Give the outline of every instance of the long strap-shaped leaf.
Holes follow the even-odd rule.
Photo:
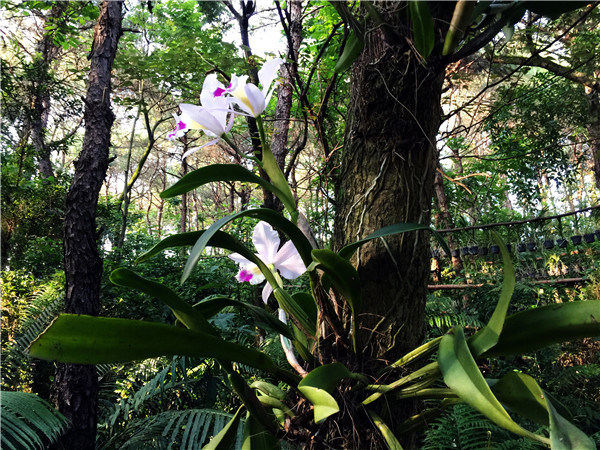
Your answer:
[[[595,299],[590,301],[579,301],[547,305],[523,311],[510,316],[506,320],[501,334],[498,343],[482,356],[490,357],[524,353],[540,349],[552,344],[579,339],[586,337],[595,337],[600,336],[600,301]]]
[[[242,166],[231,164],[213,164],[193,171],[183,177],[172,186],[167,189],[159,195],[163,198],[169,198],[186,193],[196,188],[211,182],[230,181],[251,182],[259,185],[275,194],[289,211],[296,211],[296,206],[290,194],[271,183],[256,175]]]
[[[281,335],[293,340],[294,335],[290,327],[281,321],[263,308],[226,297],[215,297],[200,302],[195,305],[194,309],[200,312],[204,317],[209,318],[213,316],[226,307],[230,306],[247,309],[259,320],[270,329]]]
[[[181,233],[166,237],[136,259],[136,264],[140,263],[149,259],[164,250],[171,248],[178,247],[193,246],[204,232],[204,230],[196,231]],[[207,246],[222,248],[245,255],[245,253],[251,252],[247,249],[243,243],[236,238],[224,232],[219,231],[213,234],[207,244]]]
[[[212,358],[237,362],[272,373],[277,373],[278,369],[272,360],[265,354],[255,349],[226,341],[207,333],[164,324],[134,320],[67,314],[62,314],[51,324],[49,328],[32,343],[28,351],[32,357],[69,363],[94,364],[125,362],[167,355],[182,355]]]
[[[316,423],[321,423],[328,417],[339,411],[339,406],[331,394],[336,386],[342,379],[353,377],[352,373],[341,363],[334,363],[318,367],[310,372],[298,385],[298,389],[302,394],[306,398],[314,405],[314,419]]]
[[[212,438],[208,444],[203,447],[204,450],[230,450],[234,445],[236,440],[238,427],[241,417],[242,411],[242,407],[239,407],[233,418],[228,423],[216,436]]]
[[[341,257],[348,259],[350,259],[356,250],[361,246],[374,239],[400,233],[421,230],[426,230],[431,231],[442,247],[447,254],[452,253],[440,234],[427,225],[408,223],[401,223],[384,227],[362,239],[344,247],[338,252]]]
[[[468,340],[469,346],[474,356],[477,357],[494,346],[497,343],[503,328],[509,304],[514,290],[515,282],[515,276],[514,267],[512,263],[508,252],[504,244],[496,233],[492,231],[492,239],[499,245],[503,260],[504,278],[501,293],[495,309],[487,325],[476,333]]]
[[[110,276],[111,282],[118,285],[135,289],[157,298],[172,310],[176,318],[182,322],[186,327],[190,329],[207,333],[217,336],[218,333],[201,313],[179,297],[176,293],[166,286],[162,284],[142,277],[130,270],[125,268],[120,268],[113,271]]]
[[[390,450],[403,450],[403,448],[399,442],[394,434],[383,420],[375,413],[373,411],[367,410],[369,416],[379,430],[383,437]]]
[[[557,412],[556,408],[551,402],[546,394],[532,377],[518,372],[511,372],[492,385],[492,391],[501,402],[511,410],[540,424],[550,426],[550,437],[552,448],[557,449],[568,448],[582,450],[595,450],[595,445],[583,432]]]
[[[445,335],[440,343],[438,357],[438,363],[443,375],[444,381],[461,399],[485,415],[491,420],[506,429],[517,434],[542,442],[547,445],[551,443],[547,438],[535,434],[524,429],[515,423],[494,395],[480,371],[468,347],[462,328],[456,326],[450,334]]]

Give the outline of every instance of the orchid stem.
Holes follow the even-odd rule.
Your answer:
[[[222,139],[238,154],[241,158],[250,160],[254,162],[259,166],[262,168],[262,163],[257,157],[253,156],[249,156],[243,153],[237,146],[226,134],[222,135]]]

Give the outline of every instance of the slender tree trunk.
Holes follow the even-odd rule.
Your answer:
[[[279,72],[281,81],[278,91],[278,98],[275,111],[273,135],[271,145],[271,149],[276,160],[281,170],[285,172],[286,157],[288,153],[288,140],[290,124],[291,109],[293,100],[294,82],[297,72],[297,67],[296,62],[298,58],[298,53],[302,39],[302,2],[298,0],[289,2],[290,16],[289,14],[288,58],[291,62],[282,65]],[[271,202],[277,210],[282,211],[284,206],[273,194],[269,192]]]
[[[106,174],[109,160],[110,132],[114,117],[110,104],[110,83],[112,66],[121,32],[122,12],[122,1],[104,1],[100,7],[100,13],[94,32],[88,86],[85,101],[85,132],[82,150],[75,164],[75,174],[66,199],[66,209],[64,239],[66,286],[66,296],[65,313],[98,315],[100,308],[99,296],[102,262],[99,256],[95,221],[99,192]],[[71,426],[60,442],[63,447],[69,449],[93,449],[95,445],[97,414],[97,377],[94,365],[58,364],[53,391],[53,400],[61,412],[69,419]]]
[[[589,146],[592,156],[593,171],[594,175],[596,188],[600,191],[600,93],[600,81],[594,87],[587,95],[589,106],[589,121],[587,127],[589,138]]]
[[[188,193],[184,193],[181,197],[180,222],[180,227],[179,232],[184,234],[187,230],[188,204]],[[188,172],[188,167],[187,162],[183,158],[181,168],[181,176],[184,177]],[[187,145],[185,145],[185,150],[187,150]]]
[[[436,137],[441,119],[440,100],[445,67],[431,63],[424,64],[409,44],[407,37],[394,34],[393,30],[408,30],[406,9],[398,2],[376,2],[388,25],[389,29],[367,22],[364,51],[352,68],[350,105],[347,119],[335,224],[335,248],[363,238],[382,227],[398,223],[412,223],[429,224],[437,162]],[[364,313],[360,316],[361,338],[367,356],[374,360],[391,361],[420,345],[424,336],[424,313],[430,267],[428,251],[431,234],[425,232],[412,232],[373,241],[363,246],[353,258],[361,280]],[[436,48],[428,61],[435,61],[455,3],[429,2],[435,25]],[[393,428],[414,412],[414,405],[406,404],[392,412],[393,422],[388,424]],[[416,442],[409,439],[404,448],[415,448]]]
[[[43,38],[39,42],[37,46],[38,58],[36,62],[37,75],[39,80],[35,96],[33,100],[33,116],[31,124],[32,138],[32,142],[36,152],[38,161],[38,168],[41,176],[46,179],[55,176],[50,158],[51,150],[47,144],[46,139],[46,129],[49,118],[51,101],[50,82],[50,76],[49,72],[51,63],[59,54],[61,47],[54,43],[55,38],[53,29],[44,32]],[[48,16],[44,21],[44,26],[57,26],[57,22],[64,18],[65,13],[69,5],[69,2],[55,2],[52,7]]]
[[[436,170],[434,182],[434,186],[440,215],[439,220],[439,224],[443,228],[447,229],[455,227],[449,208],[443,182],[443,174],[438,170]],[[451,256],[454,270],[458,276],[463,271],[463,265],[462,258],[459,256]],[[456,243],[452,234],[448,234],[447,241],[451,249],[452,248],[456,248]]]
[[[134,120],[130,137],[127,158],[124,179],[125,177],[123,193],[121,197],[123,200],[121,205],[121,227],[117,242],[117,248],[122,248],[125,239],[128,217],[128,211],[131,198],[131,192],[128,184],[129,172],[137,122],[139,120],[141,109],[139,106]]]

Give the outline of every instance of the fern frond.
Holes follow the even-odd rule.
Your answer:
[[[54,409],[50,404],[33,394],[21,392],[0,391],[1,424],[1,447],[5,449],[25,449],[42,448],[49,443],[55,443],[67,426],[67,419]]]
[[[486,418],[480,413],[469,406],[461,403],[456,405],[448,410],[431,425],[426,431],[422,449],[425,450],[436,450],[448,448],[454,448],[463,450],[488,449],[496,448],[498,444],[499,438],[505,436],[505,432]]]
[[[32,312],[28,321],[28,326],[21,326],[19,336],[3,352],[1,364],[2,378],[2,386],[14,390],[18,389],[23,373],[28,373],[31,369],[30,360],[27,350],[32,341],[36,339],[49,325],[62,309],[64,305],[63,295],[60,295],[35,316]]]
[[[141,448],[148,449],[152,448],[161,449],[167,448],[174,449],[178,448],[191,450],[200,449],[227,424],[233,415],[220,411],[205,409],[192,409],[180,411],[166,411],[147,418],[131,420],[127,423],[126,427],[108,441],[99,446],[99,450],[114,448],[136,450]],[[239,424],[236,448],[240,447],[243,431],[243,423]]]

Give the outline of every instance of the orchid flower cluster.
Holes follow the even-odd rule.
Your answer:
[[[187,151],[182,157],[185,158],[202,147],[215,144],[222,138],[234,146],[225,136],[231,129],[236,115],[243,115],[258,118],[263,113],[271,98],[277,84],[275,80],[280,66],[284,62],[279,57],[266,62],[257,74],[262,89],[247,81],[249,76],[232,75],[227,87],[217,79],[217,74],[209,74],[204,81],[200,97],[201,105],[179,104],[180,115],[174,114],[176,127],[167,137],[172,140],[181,137],[190,130],[201,130],[213,139],[201,146]],[[281,277],[292,280],[304,273],[306,268],[294,244],[290,241],[286,243],[279,249],[280,241],[277,233],[267,222],[259,222],[253,233],[253,243],[258,252],[257,255],[275,275],[275,279],[281,284]],[[239,263],[240,270],[235,278],[240,282],[249,282],[254,285],[261,283],[266,279],[257,266],[239,254],[235,253],[228,257]],[[262,292],[262,298],[265,304],[274,289],[267,281]]]
[[[274,83],[280,66],[284,61],[278,57],[266,62],[257,74],[262,89],[251,83],[247,83],[248,75],[240,76],[233,74],[227,87],[217,79],[217,73],[209,74],[204,81],[200,97],[201,105],[185,104],[179,104],[180,114],[174,114],[176,125],[175,129],[167,135],[168,139],[173,140],[181,137],[190,130],[201,130],[213,139],[199,147],[194,148],[186,152],[182,157],[185,158],[202,147],[215,144],[231,130],[235,115],[244,115],[256,118],[263,113],[278,83]]]

